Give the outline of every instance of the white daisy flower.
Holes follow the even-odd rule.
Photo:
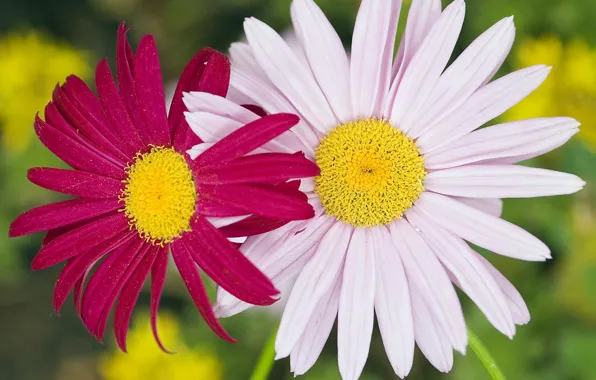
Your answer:
[[[290,356],[292,372],[300,376],[316,362],[337,317],[339,369],[344,380],[359,378],[367,359],[375,314],[389,360],[398,376],[405,377],[412,367],[415,342],[434,367],[446,373],[453,365],[453,349],[465,353],[468,338],[462,310],[452,283],[468,294],[497,329],[512,338],[517,325],[529,322],[529,312],[519,293],[489,262],[467,245],[466,241],[496,253],[523,260],[543,261],[551,257],[548,247],[528,232],[500,218],[503,198],[545,196],[574,193],[584,187],[584,182],[574,175],[515,164],[559,147],[578,131],[579,122],[566,117],[525,120],[477,129],[518,103],[540,85],[551,69],[539,64],[490,81],[509,53],[515,34],[513,18],[505,18],[483,33],[446,69],[464,20],[465,1],[456,0],[442,11],[440,0],[413,0],[404,35],[395,58],[393,52],[401,0],[363,0],[355,23],[350,58],[327,18],[312,0],[294,0],[291,7],[292,22],[300,44],[292,50],[274,30],[254,17],[244,21],[248,44],[233,44],[230,52],[233,63],[232,88],[270,113],[289,112],[300,115],[302,123],[263,148],[267,150],[289,152],[301,150],[318,163],[322,174],[303,187],[316,211],[314,220],[293,222],[277,230],[248,238],[241,251],[280,287],[296,278],[284,311],[275,344],[277,359]],[[187,94],[188,124],[208,144],[258,116],[229,100],[202,93]],[[215,312],[222,317],[233,315],[250,307],[219,288]]]

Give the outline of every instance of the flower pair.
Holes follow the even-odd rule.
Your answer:
[[[574,175],[514,165],[563,145],[578,129],[579,123],[569,118],[530,119],[478,129],[534,91],[548,75],[549,67],[535,66],[492,80],[512,47],[515,29],[512,18],[503,19],[480,36],[447,67],[464,21],[465,2],[456,0],[442,11],[440,0],[413,0],[397,56],[392,54],[402,1],[363,0],[355,25],[350,58],[327,18],[312,0],[293,0],[291,14],[298,45],[290,47],[274,30],[256,19],[245,20],[246,43],[232,44],[231,94],[226,98],[230,71],[226,58],[209,49],[198,54],[183,72],[167,119],[157,56],[152,38],[145,36],[134,56],[120,27],[118,42],[118,84],[117,88],[104,60],[97,69],[98,100],[76,77],[56,89],[44,122],[38,119],[35,126],[42,142],[76,170],[32,169],[30,179],[38,185],[81,198],[32,210],[14,221],[11,235],[50,230],[32,267],[39,269],[68,260],[56,287],[55,304],[57,311],[73,288],[79,314],[90,331],[101,339],[108,314],[117,297],[115,334],[122,348],[133,305],[150,270],[152,328],[170,252],[197,306],[216,334],[231,340],[214,318],[231,316],[252,306],[275,302],[276,287],[294,282],[276,339],[277,358],[290,356],[292,372],[302,375],[315,363],[337,318],[339,366],[343,379],[359,378],[367,358],[375,315],[389,359],[397,375],[406,376],[411,369],[415,343],[438,370],[449,371],[453,363],[453,349],[466,352],[467,335],[462,311],[453,284],[469,295],[496,328],[511,338],[517,325],[529,322],[529,312],[519,293],[485,258],[470,247],[468,242],[505,256],[534,261],[550,259],[549,248],[528,232],[500,218],[503,198],[568,194],[580,190],[585,183]],[[212,313],[196,264],[220,286]],[[249,236],[239,250],[229,239]],[[104,257],[85,286],[87,272]]]

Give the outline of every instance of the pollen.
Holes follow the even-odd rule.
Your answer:
[[[315,189],[326,212],[340,220],[357,227],[368,227],[386,225],[401,217],[405,211],[413,205],[424,189],[423,180],[426,174],[423,159],[415,143],[399,130],[383,119],[370,118],[353,121],[338,126],[323,139],[316,151],[316,162],[320,169],[320,174],[315,180]]]
[[[123,211],[128,218],[131,229],[136,229],[141,237],[155,245],[163,245],[171,242],[185,232],[190,230],[190,220],[195,212],[196,192],[192,172],[184,157],[171,148],[159,147],[153,147],[148,153],[138,153],[133,164],[127,168],[127,178],[120,199],[124,204]]]

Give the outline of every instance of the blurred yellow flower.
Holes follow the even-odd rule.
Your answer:
[[[527,39],[521,42],[515,51],[514,69],[518,69],[536,64],[545,64],[554,66],[550,76],[540,88],[506,114],[507,120],[516,120],[534,117],[565,116],[574,117],[582,123],[578,136],[592,149],[596,151],[596,50],[580,39],[576,39],[564,45],[556,36],[545,36],[535,39]]]
[[[68,45],[56,43],[35,31],[30,31],[26,33],[14,33],[6,35],[0,38],[0,125],[2,136],[2,145],[6,148],[13,151],[22,151],[27,147],[33,134],[33,121],[36,112],[42,111],[49,100],[54,86],[65,79],[68,74],[75,73],[84,79],[90,75],[91,69],[82,55]]]
[[[213,354],[193,349],[184,344],[180,338],[179,324],[176,318],[167,314],[160,314],[158,322],[160,337],[168,349],[175,351],[174,355],[162,352],[155,342],[150,328],[148,316],[144,315],[136,318],[133,328],[129,332],[127,343],[128,353],[123,353],[117,349],[101,360],[99,366],[99,371],[105,380],[175,380],[202,379],[217,380],[223,378],[223,369],[221,364]]]

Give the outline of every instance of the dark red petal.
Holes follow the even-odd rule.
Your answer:
[[[60,227],[53,229],[49,230],[44,237],[42,241],[42,246],[46,245],[60,236],[71,231],[84,225],[92,222],[102,217],[103,216],[99,216],[85,221],[76,223],[66,226]]]
[[[57,129],[61,132],[67,135],[78,141],[82,139],[75,128],[68,122],[64,118],[60,113],[60,112],[53,103],[54,102],[49,102],[46,106],[44,111],[44,115],[46,120],[48,124]],[[93,146],[85,140],[85,141],[89,147]],[[96,150],[98,148],[92,147]]]
[[[267,116],[267,112],[261,107],[256,105],[250,104],[243,104],[241,106],[249,110],[257,115],[261,117]]]
[[[219,228],[219,230],[227,237],[240,237],[257,235],[272,231],[283,226],[291,221],[288,220],[278,220],[260,217],[258,216],[251,216],[238,222]]]
[[[105,151],[123,163],[129,161],[127,155],[115,146],[99,129],[83,116],[84,105],[78,103],[75,98],[70,98],[62,87],[56,86],[53,93],[52,100],[66,121],[70,123],[78,132],[89,140],[96,147]]]
[[[292,114],[275,114],[258,119],[242,127],[231,133],[201,154],[193,162],[193,167],[196,167],[219,163],[225,161],[230,161],[249,153],[288,130],[299,122],[299,117]]]
[[[108,315],[118,295],[120,290],[127,280],[126,274],[128,270],[130,275],[148,248],[149,246],[141,238],[133,238],[132,240],[116,249],[105,258],[90,279],[83,296],[82,305],[80,316],[88,330],[94,335],[98,325],[102,322],[101,319],[103,314]],[[124,276],[126,278],[118,288],[120,281]],[[103,312],[107,309],[107,313]],[[105,327],[105,320],[103,324]]]
[[[184,92],[198,91],[205,92],[225,97],[227,94],[230,78],[230,64],[227,57],[214,49],[208,48],[204,48],[193,57],[186,66],[178,82],[171,105],[168,117],[169,126],[172,133],[175,148],[181,151],[185,151],[192,146],[203,142],[191,130],[186,121],[183,113],[187,110],[182,100]]]
[[[133,157],[137,153],[142,150],[145,146],[135,127],[131,118],[118,91],[113,77],[106,59],[102,59],[97,66],[95,77],[96,85],[101,104],[109,122],[115,132],[123,143],[126,152]]]
[[[118,179],[124,179],[126,175],[124,171],[124,164],[120,161],[87,145],[81,138],[76,139],[54,128],[36,116],[35,123],[35,130],[41,142],[53,153],[61,159],[67,164],[76,169],[110,177]]]
[[[157,317],[159,305],[165,282],[168,262],[168,248],[164,246],[159,252],[151,269],[150,312],[150,319],[153,336],[160,348],[167,353],[173,353],[166,349],[159,337],[157,325]]]
[[[236,340],[230,336],[220,324],[214,314],[212,309],[211,304],[201,279],[199,271],[186,250],[180,245],[175,243],[170,245],[173,258],[176,265],[194,303],[208,325],[220,338],[229,342],[236,342]]]
[[[281,153],[264,153],[241,157],[235,160],[202,168],[195,173],[195,181],[199,183],[217,185],[223,184],[246,183],[261,183],[266,182],[275,184],[289,179],[311,177],[319,175],[319,168],[315,163],[305,158],[302,153],[291,154]]]
[[[62,88],[64,92],[83,117],[96,129],[104,136],[119,148],[121,147],[116,144],[117,137],[112,129],[98,99],[84,82],[78,77],[70,74]]]
[[[287,190],[276,189],[274,186],[260,186],[240,184],[235,184],[231,185],[207,186],[200,186],[198,206],[202,197],[210,197],[214,200],[232,208],[244,210],[246,214],[252,214],[272,219],[287,220],[301,220],[308,219],[314,216],[314,211],[311,205],[305,200]],[[197,207],[198,212],[202,214],[202,208]]]
[[[135,61],[135,71],[134,75],[136,95],[141,114],[145,123],[145,127],[152,138],[152,144],[159,146],[168,146],[171,142],[171,138],[167,118],[167,113],[165,105],[165,96],[158,55],[153,36],[147,34],[141,40],[138,46]]]
[[[112,198],[108,199],[77,199],[59,202],[46,205],[32,209],[22,214],[14,220],[9,229],[9,237],[15,237],[56,228],[87,220],[100,215],[106,214],[121,207],[118,198]]]
[[[38,270],[47,268],[84,252],[95,246],[113,238],[122,232],[129,229],[128,220],[122,213],[114,213],[98,220],[84,225],[60,236],[41,248],[39,252],[35,257],[31,265],[33,270]]]
[[[88,198],[117,198],[123,187],[123,183],[112,178],[106,177],[91,173],[80,171],[41,167],[29,169],[27,176],[31,182],[41,187],[64,194]]]
[[[277,301],[273,297],[279,294],[269,279],[258,269],[219,231],[203,217],[199,217],[191,223],[191,232],[185,234],[176,244],[180,244],[199,266],[219,285],[236,297],[243,301],[256,305],[269,305]]]
[[[204,195],[202,192],[204,190],[199,187],[198,188],[201,192],[197,199],[196,206],[197,211],[200,215],[212,217],[221,217],[240,216],[247,215],[247,211],[245,209],[237,208],[227,204],[221,202],[209,196],[206,192],[211,190],[207,190]],[[210,185],[208,188],[211,189]]]
[[[133,310],[142,288],[160,248],[153,246],[147,252],[126,283],[120,295],[116,308],[114,318],[114,330],[117,343],[122,351],[126,353],[126,338]]]
[[[62,271],[55,286],[53,301],[54,310],[59,313],[62,306],[68,295],[75,285],[78,280],[82,280],[84,275],[97,261],[107,253],[128,241],[133,237],[135,232],[129,231],[124,231],[119,235],[92,248],[88,251],[69,260]],[[80,296],[75,294],[75,304],[81,302],[77,302]]]

